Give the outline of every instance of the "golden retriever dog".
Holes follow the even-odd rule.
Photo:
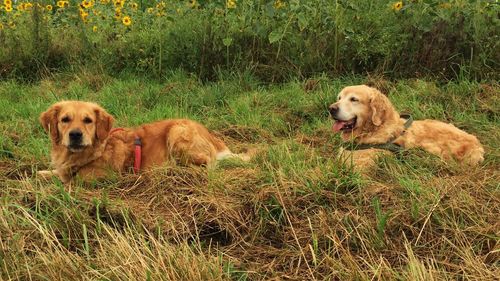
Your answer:
[[[461,130],[453,125],[434,120],[428,120],[414,121],[405,129],[405,121],[395,109],[388,98],[376,89],[363,85],[347,86],[339,93],[337,101],[329,107],[330,114],[334,120],[333,131],[339,133],[344,141],[352,141],[358,145],[387,144],[394,144],[404,149],[419,148],[438,156],[445,161],[453,159],[459,163],[469,165],[476,165],[484,160],[484,149],[476,137]],[[363,163],[374,156],[374,149],[367,149],[365,155],[357,154]]]
[[[44,177],[57,176],[65,183],[77,176],[86,181],[105,177],[110,170],[124,172],[131,169],[138,161],[136,154],[137,147],[140,143],[140,169],[144,170],[172,160],[185,165],[189,164],[200,165],[212,165],[218,160],[234,157],[245,161],[249,160],[249,156],[244,154],[233,154],[228,148],[223,141],[212,134],[202,125],[194,121],[185,119],[173,119],[160,121],[143,125],[135,129],[127,128],[112,129],[114,118],[101,107],[94,103],[79,101],[63,101],[55,104],[40,115],[40,122],[51,139],[51,160],[54,170],[50,171],[39,171],[38,174]]]

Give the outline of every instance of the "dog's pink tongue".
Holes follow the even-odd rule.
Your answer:
[[[334,123],[332,128],[334,132],[339,132],[347,122],[343,121],[336,120],[335,123]]]

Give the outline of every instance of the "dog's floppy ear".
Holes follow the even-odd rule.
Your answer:
[[[373,124],[376,126],[380,126],[390,113],[391,109],[390,103],[387,97],[374,88],[372,94],[370,101],[370,106],[372,113],[371,119]]]
[[[40,114],[39,120],[44,129],[49,135],[54,143],[58,143],[59,141],[59,133],[57,128],[58,120],[58,115],[61,108],[59,105],[56,104],[51,106],[48,110]]]
[[[101,141],[107,138],[112,128],[114,120],[114,118],[103,109],[99,107],[98,106],[95,110],[96,118],[96,136],[97,140]]]

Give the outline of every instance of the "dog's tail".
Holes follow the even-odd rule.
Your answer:
[[[256,153],[256,150],[248,150],[247,152],[243,153],[234,153],[227,149],[216,154],[216,160],[218,161],[226,159],[239,159],[245,162],[249,162]]]
[[[459,161],[468,165],[470,165],[475,166],[484,161],[484,149],[479,142],[480,141],[475,140],[477,141],[473,142],[464,143],[455,151],[454,155]]]
[[[477,147],[471,151],[468,157],[468,163],[475,166],[484,161],[484,149],[481,147]]]

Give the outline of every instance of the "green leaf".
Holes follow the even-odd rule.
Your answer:
[[[231,46],[233,41],[233,39],[229,37],[225,38],[221,41],[223,41],[223,45],[227,47]]]
[[[298,15],[297,13],[298,24],[301,31],[305,29],[306,28],[308,24],[308,20],[307,19],[303,13],[299,13]]]
[[[269,37],[269,42],[272,44],[282,39],[284,35],[283,31],[278,29],[279,30],[274,30],[269,34],[268,39]]]

